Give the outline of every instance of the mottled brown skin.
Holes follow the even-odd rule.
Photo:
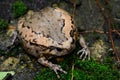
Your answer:
[[[57,72],[58,70],[62,72],[66,73],[60,66],[52,63],[47,60],[55,56],[61,56],[69,53],[75,48],[75,44],[76,40],[77,40],[75,35],[77,31],[76,30],[76,26],[75,28],[74,22],[70,14],[67,12],[59,8],[54,8],[48,7],[38,12],[33,12],[31,11],[19,20],[18,25],[18,29],[17,29],[19,36],[20,39],[23,45],[25,50],[30,54],[38,58],[38,62],[50,68],[55,71],[56,75],[57,74],[58,79],[59,77],[59,76]],[[81,43],[83,44],[82,47],[87,48],[84,41]],[[81,52],[85,52],[83,51],[78,51]],[[85,54],[87,55],[86,51]]]
[[[75,46],[75,43],[74,43],[76,39],[74,34],[76,29],[75,28],[73,23],[72,25],[72,19],[70,15],[66,12],[61,9],[57,8],[49,8],[49,7],[42,10],[39,12],[33,12],[32,14],[29,18],[25,18],[25,17],[20,20],[18,26],[18,31],[22,40],[23,46],[24,44],[25,49],[28,49],[29,53],[39,58],[39,57],[49,54],[47,55],[52,55],[59,56],[64,55],[70,52],[72,48],[73,50]],[[26,16],[28,16],[27,14]],[[54,17],[51,17],[52,16]]]

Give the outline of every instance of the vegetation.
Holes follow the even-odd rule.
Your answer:
[[[8,26],[8,22],[7,22],[2,19],[0,19],[0,32],[2,30],[6,30]]]
[[[13,11],[13,15],[16,19],[17,18],[25,14],[27,11],[28,10],[26,4],[25,4],[21,1],[16,1],[12,6]]]
[[[116,70],[118,69],[111,69],[113,68],[109,66],[111,65],[101,64],[93,60],[87,61],[82,61],[78,59],[75,58],[73,59],[69,58],[70,59],[64,60],[65,61],[59,64],[63,67],[61,68],[65,69],[68,73],[69,74],[61,74],[61,78],[58,80],[119,80],[120,76],[120,73]],[[36,76],[35,80],[57,80],[57,78],[54,72],[47,68],[48,69],[44,69],[40,74]],[[75,59],[74,64],[73,61]],[[74,70],[73,67],[70,66],[74,66]],[[72,65],[67,65],[70,64]]]

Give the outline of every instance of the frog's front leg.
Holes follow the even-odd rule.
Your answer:
[[[66,74],[68,73],[62,69],[60,65],[54,64],[48,61],[45,57],[42,57],[38,59],[38,62],[47,67],[48,67],[55,72],[58,78],[60,78],[59,73],[58,75],[58,71],[62,72]]]
[[[85,43],[85,41],[82,35],[80,35],[79,42],[82,47],[82,49],[80,50],[77,53],[79,55],[80,53],[83,53],[80,55],[80,59],[85,60],[88,57],[88,60],[90,60],[90,50],[88,49],[87,44]],[[84,57],[83,57],[84,56]],[[83,58],[83,59],[82,58]]]

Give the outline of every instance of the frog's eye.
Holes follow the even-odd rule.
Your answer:
[[[55,49],[60,52],[64,49],[59,48],[57,48]]]

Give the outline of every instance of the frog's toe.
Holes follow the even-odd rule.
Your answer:
[[[60,79],[59,73],[58,75],[58,71],[63,72],[65,74],[67,74],[67,72],[62,69],[60,65],[53,64],[55,65],[52,67],[52,68],[56,74],[58,79],[59,77]]]
[[[48,61],[45,57],[42,57],[38,59],[38,62],[47,67],[48,67],[55,72],[58,78],[60,78],[59,74],[57,73],[60,72],[67,74],[67,72],[62,69],[60,65],[54,64]]]
[[[81,56],[78,57],[84,61],[87,57],[89,61],[90,59],[90,52],[88,48],[84,48],[80,50],[76,53]]]

